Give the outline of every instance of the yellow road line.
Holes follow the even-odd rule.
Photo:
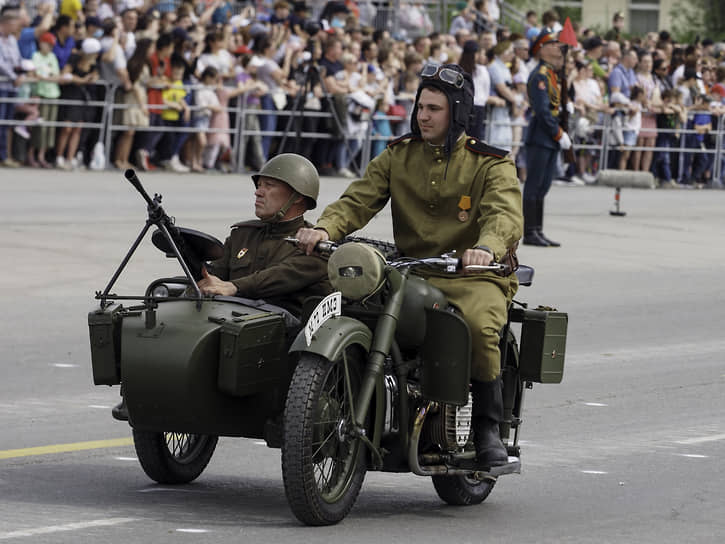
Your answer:
[[[6,459],[30,456],[62,453],[86,450],[117,447],[132,445],[134,440],[130,437],[122,438],[71,443],[9,450],[0,450],[0,459]]]

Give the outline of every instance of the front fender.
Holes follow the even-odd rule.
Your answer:
[[[304,330],[300,331],[289,349],[289,353],[310,352],[321,356],[331,361],[336,360],[341,354],[344,348],[352,344],[359,344],[367,354],[370,349],[373,334],[368,327],[358,320],[344,316],[337,316],[329,319],[313,334],[310,346],[307,345]]]

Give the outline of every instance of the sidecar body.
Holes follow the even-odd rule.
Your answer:
[[[289,329],[282,309],[278,312],[251,306],[245,300],[232,297],[218,297],[201,301],[184,298],[151,299],[140,306],[126,308],[117,302],[89,313],[94,383],[112,385],[122,383],[131,426],[138,430],[253,437],[264,437],[265,423],[282,411],[286,392],[293,369],[288,363]]]

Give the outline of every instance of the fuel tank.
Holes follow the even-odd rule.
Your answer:
[[[406,281],[404,298],[396,333],[396,340],[402,349],[409,349],[421,346],[425,339],[427,328],[425,309],[432,308],[444,310],[448,307],[448,303],[443,293],[425,280],[417,276],[409,276]]]

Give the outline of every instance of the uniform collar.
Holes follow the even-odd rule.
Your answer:
[[[271,223],[267,223],[267,229],[270,234],[284,234],[293,233],[305,226],[304,216],[302,215],[287,221],[280,221]]]

